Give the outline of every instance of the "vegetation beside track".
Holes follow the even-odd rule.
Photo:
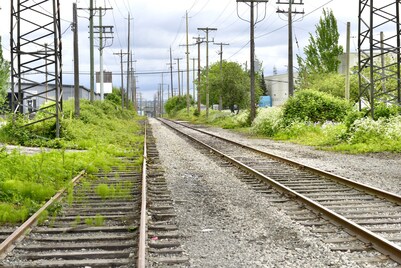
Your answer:
[[[249,111],[243,110],[237,115],[228,111],[209,110],[208,118],[203,110],[199,116],[193,107],[188,115],[185,109],[168,115],[170,118],[189,121],[198,124],[206,124],[242,132],[254,137],[263,137],[275,140],[286,141],[305,145],[314,146],[319,149],[352,153],[393,152],[401,152],[401,111],[399,107],[380,104],[375,108],[375,118],[369,117],[368,111],[359,111],[344,99],[335,97],[329,94],[312,90],[301,90],[288,100],[283,107],[259,108],[255,119],[251,125],[249,119]]]
[[[49,147],[54,149],[49,151],[43,149],[39,154],[27,155],[18,150],[8,153],[4,145],[0,152],[0,224],[14,223],[21,222],[35,212],[37,208],[52,196],[60,189],[66,186],[71,179],[84,169],[90,174],[99,170],[110,170],[112,166],[123,166],[122,161],[118,158],[123,156],[138,159],[136,165],[140,167],[142,159],[143,139],[142,128],[138,121],[142,120],[129,109],[122,110],[117,97],[101,102],[96,100],[93,104],[87,101],[82,101],[80,117],[76,119],[73,113],[74,109],[72,100],[63,103],[64,117],[61,123],[61,135],[60,139],[55,139],[55,126],[54,122],[45,121],[41,123],[27,127],[22,127],[26,119],[19,118],[14,125],[10,121],[0,129],[0,142],[7,144],[12,144],[24,146]]]

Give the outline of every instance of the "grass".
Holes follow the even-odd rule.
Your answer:
[[[113,185],[103,184],[99,184],[95,189],[95,193],[99,196],[104,200],[106,199],[121,198],[126,198],[130,196],[130,192],[132,188],[132,183],[130,182],[119,182]]]
[[[208,119],[203,110],[199,116],[194,116],[193,113],[187,114],[185,109],[176,113],[172,119],[185,120],[195,124],[205,124],[219,127],[232,129],[233,131],[245,134],[250,138],[266,138],[279,141],[286,141],[303,145],[312,146],[318,149],[323,150],[355,154],[383,152],[401,153],[401,116],[395,116],[373,120],[369,118],[362,118],[355,121],[350,128],[346,123],[340,122],[336,123],[330,122],[315,124],[315,123],[295,121],[289,125],[285,125],[280,108],[266,108],[258,110],[258,114],[252,126],[246,126],[247,111],[244,111],[237,116],[228,112],[222,112],[211,110]]]
[[[64,109],[64,117],[62,121],[61,138],[57,139],[53,138],[54,130],[54,123],[46,122],[28,127],[18,126],[18,122],[14,125],[10,123],[0,129],[0,142],[11,144],[47,147],[52,147],[56,149],[50,151],[44,150],[34,155],[25,155],[16,150],[10,153],[6,152],[5,148],[0,148],[0,224],[12,224],[24,221],[61,188],[67,187],[68,191],[67,199],[70,204],[75,198],[72,193],[72,188],[68,186],[68,182],[82,170],[86,170],[90,178],[92,173],[100,171],[105,172],[111,171],[112,167],[118,167],[122,169],[126,165],[119,157],[128,157],[137,159],[133,165],[140,169],[142,161],[142,147],[143,142],[142,127],[139,120],[144,120],[127,109],[121,110],[118,105],[108,101],[90,103],[82,100],[81,107],[81,117],[78,119],[73,116],[73,101],[65,101],[63,105]],[[71,151],[67,149],[80,149],[77,151]]]

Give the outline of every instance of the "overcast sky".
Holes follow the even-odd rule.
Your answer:
[[[217,43],[223,42],[229,44],[223,47],[223,59],[244,64],[249,61],[249,23],[245,21],[249,18],[249,6],[245,3],[236,4],[236,0],[221,0],[217,1],[207,0],[97,0],[95,5],[113,9],[107,11],[103,19],[103,25],[109,25],[114,26],[114,40],[112,46],[105,48],[104,53],[104,65],[107,70],[117,74],[113,76],[114,86],[120,87],[120,57],[113,54],[122,51],[127,52],[127,40],[128,12],[131,17],[131,41],[133,53],[134,65],[138,80],[137,85],[145,98],[152,99],[162,79],[161,72],[169,72],[169,47],[173,53],[173,58],[184,58],[180,63],[180,70],[186,69],[185,54],[186,33],[185,16],[187,11],[189,16],[189,43],[194,44],[194,37],[205,36],[204,32],[196,30],[198,28],[211,27],[218,30],[210,32],[209,38]],[[256,57],[263,63],[264,75],[271,75],[275,66],[279,73],[285,73],[287,64],[287,19],[285,15],[276,13],[277,8],[287,9],[288,5],[279,5],[273,0],[266,4],[260,3],[257,10],[259,22],[255,28]],[[324,8],[332,9],[337,18],[340,35],[340,44],[345,47],[345,41],[346,21],[351,22],[352,32],[351,51],[356,51],[357,43],[358,1],[332,0],[305,0],[302,6],[295,5],[297,11],[305,10],[305,16],[300,15],[294,16],[294,54],[302,53],[304,46],[308,44],[309,33],[313,33]],[[63,83],[73,84],[73,67],[72,34],[70,27],[72,20],[72,6],[73,0],[60,0],[62,25],[63,59]],[[81,84],[89,88],[89,56],[88,13],[84,9],[89,7],[89,0],[77,1],[78,8],[82,8],[79,12],[79,31]],[[1,31],[3,51],[9,59],[9,41],[10,1],[2,1],[0,5]],[[210,64],[218,62],[220,47],[209,43],[209,60]],[[197,46],[190,46],[190,58],[197,57]],[[99,51],[95,50],[95,70],[99,71]],[[205,67],[205,43],[201,50],[201,65]],[[162,76],[165,84],[170,83],[170,74],[166,73]],[[177,87],[177,78],[174,74],[174,88]],[[193,63],[191,59],[190,65],[191,71]],[[95,18],[95,25],[99,24]],[[175,63],[174,70],[178,69]],[[167,90],[167,84],[163,87]],[[184,89],[186,84],[184,79]],[[124,72],[126,68],[124,63]]]

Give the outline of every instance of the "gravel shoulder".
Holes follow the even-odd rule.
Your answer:
[[[290,219],[282,210],[272,206],[264,196],[251,190],[237,178],[235,172],[219,166],[210,158],[202,154],[170,130],[154,119],[150,119],[161,161],[164,167],[166,180],[172,193],[172,197],[175,201],[176,213],[183,246],[190,258],[190,267],[332,267],[374,267],[356,263],[349,258],[350,254],[339,252],[333,252],[316,236],[311,233],[306,228]],[[318,164],[326,170],[335,171],[335,159],[342,159],[341,154],[326,162],[324,152],[317,152],[315,156],[312,149],[284,144],[282,148],[279,144],[273,145],[267,140],[249,140],[258,146],[268,148],[277,152],[281,151],[288,157],[295,154],[300,161],[310,162],[316,159]],[[226,136],[245,141],[245,137],[218,129],[208,129]],[[349,166],[345,160],[342,168],[344,172]]]

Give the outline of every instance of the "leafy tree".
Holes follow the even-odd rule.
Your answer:
[[[262,94],[266,96],[269,95],[269,92],[265,79],[263,71],[261,74],[260,80],[259,84],[260,82],[261,91],[262,89]]]
[[[209,71],[209,95],[210,103],[218,103],[220,94],[222,97],[223,107],[231,107],[236,104],[240,109],[248,108],[250,103],[250,78],[248,72],[243,70],[240,64],[234,62],[222,61],[222,71],[220,71],[220,62],[211,65]],[[201,91],[201,102],[205,103],[206,95],[206,72],[204,69],[201,74],[201,83],[200,87]],[[256,94],[257,98],[262,94],[260,86],[261,83],[256,83]],[[256,76],[257,81],[261,81],[260,76]]]
[[[7,93],[7,89],[8,81],[10,73],[10,66],[9,62],[4,59],[3,54],[1,43],[1,36],[0,39],[0,101],[2,104]]]
[[[387,78],[383,78],[383,73],[376,68],[374,68],[373,78],[375,91],[374,100],[374,105],[382,103],[395,103],[394,97],[398,88],[398,84],[396,75],[398,71],[397,68],[398,66],[396,60],[395,55],[386,55],[384,58],[384,63],[385,69],[384,73]],[[369,90],[364,92],[363,92],[361,97],[364,101],[368,102],[370,107],[372,104],[372,97]],[[370,67],[368,66],[361,71],[362,77],[370,78]],[[373,64],[377,66],[381,66],[381,59],[377,58]]]
[[[310,89],[327,93],[339,98],[345,98],[345,75],[340,74],[336,73],[322,73],[324,74],[319,74],[309,77],[308,82],[308,89]],[[355,74],[350,76],[350,100],[353,102],[357,102],[359,97],[359,89],[358,76]]]
[[[173,115],[178,111],[185,108],[187,106],[186,97],[187,96],[173,96],[167,100],[164,106],[165,110],[169,115]],[[191,97],[191,103],[193,102]]]
[[[305,59],[298,55],[297,57],[299,68],[299,78],[300,86],[304,88],[308,86],[309,76],[313,76],[320,73],[326,73],[337,72],[340,62],[338,58],[343,52],[342,46],[338,45],[339,36],[337,24],[337,21],[332,11],[327,9],[323,9],[323,17],[320,18],[319,22],[316,26],[315,37],[310,33],[309,44],[304,49]]]

